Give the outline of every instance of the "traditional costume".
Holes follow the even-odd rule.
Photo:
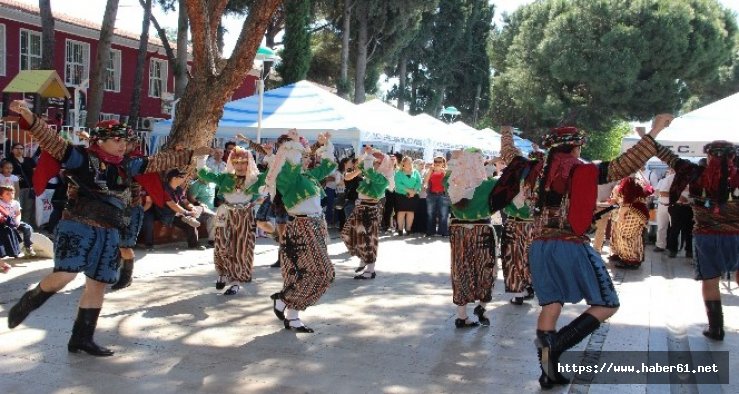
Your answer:
[[[385,195],[386,190],[394,183],[394,169],[391,159],[387,155],[375,150],[372,154],[366,154],[360,157],[358,166],[362,173],[362,179],[357,188],[358,199],[352,213],[346,221],[341,233],[342,239],[350,254],[360,258],[360,265],[354,271],[360,275],[353,276],[355,280],[370,279],[376,278],[375,263],[377,258],[379,234],[383,213],[383,207],[380,201]]]
[[[129,139],[129,130],[121,126],[95,129],[92,136],[94,140],[90,148],[72,145],[49,128],[43,120],[30,114],[27,109],[21,108],[24,121],[32,119],[32,123],[25,126],[43,150],[43,160],[64,164],[69,182],[69,200],[62,219],[58,224],[54,260],[54,272],[84,273],[89,278],[100,283],[114,283],[118,278],[120,237],[119,232],[130,223],[130,217],[126,211],[131,199],[130,179],[137,174],[158,172],[188,164],[194,151],[188,150],[164,152],[154,156],[133,158],[112,155],[106,152],[97,144],[97,140]],[[114,352],[97,344],[92,340],[101,308],[80,308],[67,349],[75,353],[82,351],[95,356],[110,356]],[[15,328],[34,310],[41,306],[56,291],[45,291],[39,283],[33,290],[27,291],[8,313],[8,328]]]
[[[489,201],[490,194],[496,182],[493,178],[488,177],[485,167],[485,158],[479,150],[469,149],[458,153],[449,163],[449,171],[444,179],[451,203],[451,210],[454,216],[450,226],[451,264],[451,275],[454,303],[457,307],[457,317],[454,325],[459,328],[481,325],[490,326],[490,320],[484,316],[486,304],[491,301],[494,282],[497,276],[496,255],[496,235],[491,223],[492,210]],[[473,312],[478,318],[479,323],[468,318],[466,304],[479,301]]]
[[[285,328],[304,333],[310,333],[314,331],[304,325],[299,318],[299,312],[316,303],[328,288],[334,277],[334,270],[327,251],[328,233],[320,202],[325,193],[319,182],[335,170],[334,147],[327,138],[317,150],[317,154],[321,159],[320,163],[311,169],[306,169],[303,162],[309,160],[310,149],[301,143],[300,138],[294,130],[288,134],[289,139],[281,144],[267,172],[266,186],[271,196],[280,196],[289,216],[280,250],[281,269],[284,285],[281,291],[272,295],[274,311],[278,318],[283,319]]]
[[[724,334],[722,305],[718,288],[718,279],[728,272],[736,271],[739,267],[739,173],[735,164],[736,148],[732,143],[725,141],[715,141],[703,147],[709,162],[705,168],[680,158],[668,148],[657,144],[657,156],[675,170],[675,178],[670,189],[670,204],[676,203],[687,185],[690,195],[695,223],[693,230],[694,255],[696,264],[696,280],[703,281],[703,294],[709,325],[703,333],[706,337],[716,340],[723,340]]]
[[[615,190],[614,196],[620,208],[614,213],[614,223],[611,234],[611,249],[612,255],[608,258],[615,263],[615,267],[630,269],[638,269],[644,259],[643,231],[649,220],[649,211],[645,200],[654,192],[653,188],[634,177],[630,176],[623,179]]]
[[[491,195],[492,207],[507,205],[519,192],[522,180],[540,176],[537,200],[538,211],[535,216],[540,228],[529,249],[529,260],[534,288],[544,312],[551,311],[546,315],[540,315],[537,332],[537,344],[542,372],[539,381],[543,389],[558,384],[565,384],[570,381],[556,371],[556,365],[560,355],[583,339],[600,326],[600,320],[587,311],[557,332],[547,326],[552,316],[557,316],[563,303],[577,303],[584,299],[604,315],[612,314],[620,304],[612,282],[600,256],[591,246],[585,231],[590,227],[597,197],[597,185],[627,176],[638,170],[656,151],[655,141],[648,135],[615,160],[597,165],[584,163],[571,152],[584,143],[584,134],[573,127],[555,129],[545,138],[544,146],[550,149],[545,167],[540,171],[541,161],[515,157],[504,171],[499,183]],[[514,151],[511,129],[504,129],[502,141],[504,153]],[[612,309],[609,313],[603,312],[602,308]]]
[[[256,226],[253,203],[259,196],[259,188],[264,185],[265,173],[260,174],[252,155],[249,151],[237,146],[230,153],[225,172],[221,173],[210,172],[206,167],[199,168],[198,175],[203,181],[215,183],[225,202],[217,208],[214,226],[215,230],[214,261],[219,278],[216,283],[216,289],[222,289],[227,285],[224,279],[228,279],[229,286],[224,295],[234,295],[239,291],[240,287],[239,283],[246,283],[252,280]],[[234,164],[247,163],[247,170],[242,174],[237,174],[234,168]]]

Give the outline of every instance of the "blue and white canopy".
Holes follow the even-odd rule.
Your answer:
[[[307,81],[302,81],[267,91],[263,94],[262,128],[260,137],[272,139],[277,138],[291,128],[295,128],[309,140],[315,140],[320,132],[331,131],[334,143],[353,145],[358,144],[360,137],[360,130],[352,114],[357,110],[355,105],[329,92],[315,84]],[[259,97],[254,95],[227,103],[215,136],[231,138],[237,133],[241,133],[250,138],[256,139],[258,124],[258,109]],[[168,135],[173,121],[157,122],[153,135]]]

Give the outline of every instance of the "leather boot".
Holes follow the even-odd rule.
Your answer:
[[[570,381],[559,373],[557,369],[557,362],[554,357],[554,349],[557,339],[555,331],[547,331],[537,330],[537,340],[535,341],[541,372],[539,382],[542,389],[549,389],[556,385],[561,385],[568,384]]]
[[[78,353],[82,351],[94,356],[111,356],[115,353],[107,348],[97,345],[93,340],[94,333],[96,328],[97,322],[101,309],[99,308],[79,308],[77,317],[74,324],[72,335],[68,343],[68,351],[72,353]]]
[[[23,322],[30,313],[32,311],[38,308],[56,292],[46,292],[40,289],[40,284],[33,289],[25,293],[21,298],[10,310],[8,317],[8,326],[10,329],[14,328]]]
[[[720,300],[712,300],[710,301],[704,301],[709,324],[708,328],[703,331],[703,335],[713,340],[723,341],[725,334],[723,324],[723,318],[722,305]]]
[[[119,290],[130,286],[132,282],[132,276],[134,261],[133,259],[124,259],[122,267],[120,273],[118,282],[114,284],[111,288],[113,290]]]
[[[554,352],[557,360],[562,353],[576,345],[593,332],[600,326],[600,321],[593,316],[587,313],[583,313],[567,325],[559,330],[557,333],[557,340]]]

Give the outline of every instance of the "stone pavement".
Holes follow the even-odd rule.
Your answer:
[[[139,250],[133,287],[107,295],[95,340],[116,350],[116,355],[107,359],[67,353],[66,347],[83,281],[82,275],[14,330],[6,329],[7,310],[52,267],[51,260],[14,260],[12,272],[0,275],[0,393],[349,393],[522,393],[539,391],[536,355],[533,343],[538,305],[510,306],[499,271],[494,300],[488,307],[492,326],[462,330],[454,329],[455,308],[451,301],[448,241],[441,238],[381,238],[376,280],[358,281],[351,279],[358,260],[350,258],[335,233],[328,250],[336,267],[336,281],[319,303],[300,315],[316,334],[296,334],[285,330],[273,314],[269,295],[281,288],[280,270],[267,267],[277,259],[275,243],[259,238],[256,250],[255,280],[231,298],[214,289],[212,251],[184,251],[168,245],[149,253]],[[691,279],[692,267],[686,258],[670,259],[652,252],[649,246],[646,261],[639,271],[611,270],[623,306],[612,319],[575,350],[730,350],[732,371],[739,370],[737,331],[739,327],[739,300],[736,282],[721,282],[727,333],[724,343],[710,342],[700,334],[706,321],[698,283]],[[603,393],[738,393],[739,381],[729,385],[677,386],[637,384],[623,385],[601,385],[596,380],[554,389],[548,392]],[[584,304],[566,306],[559,324],[565,324],[587,308]]]

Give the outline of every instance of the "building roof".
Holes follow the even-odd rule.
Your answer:
[[[51,11],[56,21],[67,23],[79,27],[98,31],[102,28],[101,24],[75,17],[53,10]],[[40,17],[40,11],[38,5],[29,4],[13,0],[0,0],[0,8],[6,8],[20,11]],[[141,32],[137,33],[115,28],[114,35],[124,38],[139,41]],[[157,37],[150,35],[149,44],[162,46],[161,40]],[[173,49],[176,49],[174,43],[170,43]]]
[[[71,98],[70,94],[59,76],[55,70],[22,70],[15,76],[11,82],[7,85],[3,91],[5,93],[37,93],[43,97],[64,98],[64,97]]]

